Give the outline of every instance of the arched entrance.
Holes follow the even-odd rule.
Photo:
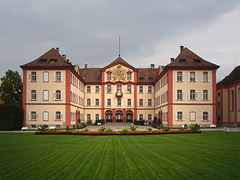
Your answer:
[[[112,122],[112,111],[108,110],[107,112],[106,110],[106,122]]]
[[[129,110],[129,111],[126,112],[126,122],[133,122],[133,112]]]
[[[117,111],[116,114],[116,122],[123,122],[123,112],[121,111]]]

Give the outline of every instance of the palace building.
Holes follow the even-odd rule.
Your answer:
[[[184,124],[188,125],[195,123],[205,126],[216,124],[216,71],[219,66],[209,62],[200,57],[187,48],[181,45],[179,55],[174,59],[172,57],[170,63],[165,66],[157,66],[151,64],[149,68],[137,68],[131,65],[120,57],[120,56],[109,64],[104,67],[94,68],[85,67],[81,68],[77,65],[72,65],[65,55],[60,55],[59,48],[53,48],[35,60],[26,64],[21,66],[23,70],[23,90],[24,126],[31,128],[35,128],[41,125],[54,126],[57,128],[72,126],[79,122],[85,122],[89,120],[95,121],[103,118],[106,122],[119,123],[133,122],[135,120],[144,120],[151,122],[155,119],[160,120],[165,126],[172,127],[178,127]]]
[[[240,66],[238,66],[227,76],[221,81],[217,84],[217,121],[218,125],[227,126],[240,126]]]

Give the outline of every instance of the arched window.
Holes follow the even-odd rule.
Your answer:
[[[234,111],[234,90],[231,90],[231,94],[232,104],[232,111]]]
[[[106,122],[112,122],[112,111],[108,110],[107,112],[106,110]]]

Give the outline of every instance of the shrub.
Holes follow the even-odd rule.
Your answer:
[[[102,125],[105,124],[105,120],[103,119],[99,119],[101,120],[95,120],[97,121],[94,123],[98,124],[96,123],[101,123]]]
[[[92,125],[92,120],[87,120],[87,125]]]
[[[102,127],[98,130],[104,132],[106,129],[107,128]]]
[[[113,132],[113,131],[110,127],[105,131],[109,132]]]
[[[138,120],[134,120],[134,123],[135,125],[139,125],[139,121]]]
[[[164,125],[162,124],[159,126],[157,126],[157,129],[162,130],[164,127]]]
[[[71,130],[69,128],[69,126],[67,126],[66,131],[67,131]]]
[[[129,129],[128,128],[124,128],[123,130],[122,128],[122,133],[128,133],[129,131]]]
[[[144,125],[145,121],[146,120],[139,120],[139,125]]]
[[[152,131],[152,128],[147,128],[146,127],[147,131]]]
[[[84,131],[87,132],[90,130],[86,128],[85,127]]]
[[[81,126],[77,125],[76,128],[77,130],[81,129]]]
[[[130,126],[130,130],[132,131],[136,131],[137,127],[134,125],[132,126]]]
[[[42,132],[45,131],[46,131],[46,127],[43,125],[42,125],[38,127],[37,130],[38,131]]]
[[[200,130],[200,125],[196,124],[192,124],[188,127],[193,131],[195,132],[199,130]]]
[[[162,130],[167,131],[171,130],[170,129],[169,127],[166,127]]]

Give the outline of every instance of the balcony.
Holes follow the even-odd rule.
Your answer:
[[[116,97],[122,97],[123,95],[123,93],[121,92],[116,92]]]

